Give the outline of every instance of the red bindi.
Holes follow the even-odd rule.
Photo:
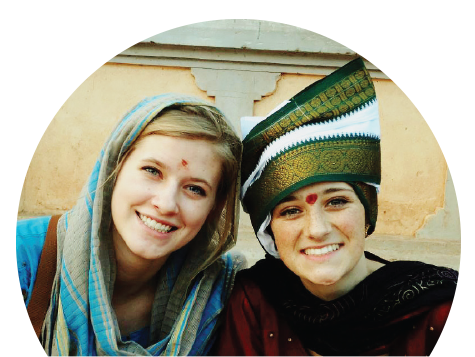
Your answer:
[[[188,162],[186,160],[182,159],[182,164],[185,168],[188,164]]]
[[[317,194],[309,194],[306,198],[306,202],[309,204],[313,205],[317,200],[318,197]]]

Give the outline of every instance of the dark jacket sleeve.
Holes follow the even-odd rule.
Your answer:
[[[297,336],[291,330],[287,323],[266,300],[257,284],[251,280],[238,275],[230,300],[225,313],[225,321],[218,333],[217,342],[211,352],[212,355],[234,356],[238,355],[245,356],[268,355],[272,356],[285,355],[293,356],[308,355]]]
[[[227,306],[225,314],[224,322],[220,329],[216,344],[211,353],[214,355],[232,356],[241,355],[263,355],[263,349],[262,342],[259,337],[259,331],[261,331],[261,327],[248,297],[241,279],[236,279],[233,291]]]

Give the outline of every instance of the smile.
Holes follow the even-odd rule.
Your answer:
[[[339,244],[333,244],[329,245],[319,249],[315,248],[309,248],[304,250],[303,252],[307,255],[322,255],[335,251],[339,249]]]
[[[164,233],[168,233],[172,230],[176,229],[176,227],[162,224],[144,215],[140,214],[139,215],[139,216],[143,223],[148,227],[158,232]]]

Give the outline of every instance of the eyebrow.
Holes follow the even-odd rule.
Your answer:
[[[343,191],[354,192],[352,189],[348,188],[329,188],[323,191],[323,195],[331,193]],[[294,194],[293,196],[292,194],[288,196],[279,201],[276,206],[289,201],[298,200],[298,199]]]
[[[146,162],[151,162],[157,165],[158,166],[163,167],[168,169],[169,167],[169,166],[162,162],[152,157],[148,158],[146,158],[141,161]]]
[[[326,189],[323,193],[324,194],[332,193],[341,191],[345,191],[354,192],[354,190],[350,188],[328,188],[330,189]]]
[[[283,203],[295,200],[297,200],[297,197],[293,195],[290,195],[284,198],[276,204],[279,205]]]
[[[166,169],[169,169],[169,166],[162,162],[152,157],[141,160],[144,162],[151,162],[155,164],[160,167],[162,167]],[[206,179],[193,177],[192,176],[191,180],[195,182],[199,182],[204,184],[212,191],[213,189],[211,185]]]
[[[208,185],[209,190],[213,191],[213,188],[209,182],[207,180],[199,178],[193,178],[192,176],[191,180],[195,182],[200,182],[206,185],[207,187]]]

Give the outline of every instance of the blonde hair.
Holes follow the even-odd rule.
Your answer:
[[[173,105],[163,110],[155,119],[149,123],[131,146],[122,156],[114,172],[117,175],[126,159],[144,138],[151,135],[162,135],[197,140],[204,140],[214,144],[217,153],[222,160],[222,172],[217,192],[215,206],[209,217],[208,221],[214,226],[218,219],[226,198],[235,185],[236,180],[239,173],[239,165],[241,158],[241,141],[219,111],[210,106],[202,105]]]

